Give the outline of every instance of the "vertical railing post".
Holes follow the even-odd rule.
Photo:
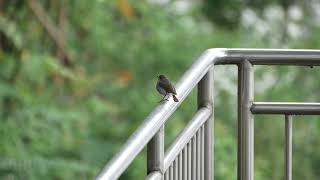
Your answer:
[[[164,173],[163,171],[164,165],[164,127],[163,125],[160,129],[150,141],[147,146],[147,172],[148,174],[153,172],[156,171],[160,172],[162,176],[162,180],[163,179],[163,175]]]
[[[213,112],[212,114],[205,123],[204,126],[204,137],[205,135],[204,142],[204,179],[207,180],[212,180],[213,178],[213,152],[214,154],[213,147]],[[198,108],[205,107],[212,108],[212,113],[213,111],[213,67],[211,67],[206,74],[199,83],[198,86]]]
[[[254,80],[253,75],[254,73],[252,64],[248,60],[244,60],[238,67],[238,180],[253,180],[253,174],[254,166],[253,162],[254,146],[254,127],[253,116],[250,110],[251,105],[253,104],[254,90]]]
[[[285,180],[292,180],[292,116],[290,115],[285,115]]]

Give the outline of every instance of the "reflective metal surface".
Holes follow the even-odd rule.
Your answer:
[[[283,114],[302,115],[320,115],[320,103],[290,103],[270,102],[254,102],[251,108],[252,113],[255,114]]]
[[[320,50],[292,49],[220,49],[226,54],[225,58],[217,60],[214,64],[240,64],[242,61],[247,60],[254,65],[289,65],[310,66],[319,66],[320,64],[319,57],[320,59]]]
[[[156,171],[160,172],[164,172],[163,169],[164,150],[164,127],[162,126],[159,130],[154,136],[148,144],[147,147],[147,173],[150,173]]]
[[[204,163],[204,179],[207,180],[211,180],[213,177],[213,152],[214,154],[213,147],[213,82],[213,76],[214,74],[212,66],[208,71],[207,73],[199,83],[198,86],[198,108],[202,108],[205,107],[210,108],[211,112],[210,117],[206,119],[204,126],[204,156],[205,156]]]
[[[292,116],[290,115],[285,115],[285,155],[284,153],[285,159],[285,180],[292,180]]]
[[[149,173],[149,174],[146,178],[146,180],[162,180],[162,173],[156,171],[154,172]]]
[[[176,85],[177,97],[181,101],[177,103],[172,100],[158,104],[137,129],[128,139],[124,145],[112,159],[111,159],[95,179],[100,180],[111,180],[119,178],[120,176],[148,143],[148,174],[147,179],[156,178],[175,179],[178,174],[178,179],[187,179],[193,177],[200,179],[213,180],[213,104],[213,69],[214,65],[235,64],[239,66],[238,121],[238,180],[253,180],[253,121],[252,114],[287,114],[316,115],[320,114],[319,103],[313,103],[309,104],[305,103],[298,104],[282,103],[253,103],[253,65],[285,65],[316,66],[320,65],[320,50],[303,50],[299,49],[295,50],[283,49],[221,49],[208,49],[196,60],[180,79]],[[165,157],[163,157],[163,136],[161,129],[172,114],[188,95],[198,83],[198,105],[199,109],[206,108],[210,108],[210,115],[202,120],[204,124],[191,131],[189,135],[184,135],[188,142],[184,138],[183,142],[184,146],[179,148],[179,151],[169,149]],[[193,165],[188,166],[188,162],[191,164],[195,163],[196,167]],[[191,121],[196,121],[196,117]],[[178,168],[175,163],[177,160]]]
[[[253,67],[249,61],[245,60],[239,65],[238,70],[238,180],[253,180],[253,163],[254,149],[253,145],[254,141],[254,127],[253,116],[250,110],[250,108],[253,102],[254,91],[253,90],[254,84],[253,74],[254,76]]]
[[[205,122],[210,116],[211,112],[211,109],[207,108],[201,108],[196,114],[193,118],[194,119],[190,120],[186,127],[178,136],[171,145],[166,152],[164,162],[164,170],[166,171],[178,155],[185,147],[190,141],[193,136],[198,130]]]

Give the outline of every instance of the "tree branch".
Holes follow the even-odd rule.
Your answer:
[[[55,43],[57,46],[63,57],[62,59],[64,64],[67,66],[72,66],[71,58],[66,49],[65,39],[64,38],[63,31],[57,27],[46,13],[42,6],[41,5],[37,0],[27,0],[28,4],[28,5],[39,21],[44,28],[45,28],[49,35]]]

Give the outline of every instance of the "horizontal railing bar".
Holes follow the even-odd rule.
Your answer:
[[[162,180],[162,174],[160,172],[156,171],[151,173],[144,179],[147,180]]]
[[[248,60],[251,64],[258,65],[290,65],[313,66],[320,66],[320,50],[292,49],[219,49],[226,54],[225,58],[215,61],[215,64],[238,64],[244,60],[244,59]]]
[[[177,137],[168,149],[165,154],[164,163],[164,171],[168,170],[167,169],[172,163],[182,150],[187,144],[195,134],[198,130],[210,116],[212,112],[211,109],[207,108],[200,108],[196,114],[194,116],[189,122],[187,125]]]
[[[320,115],[320,103],[289,103],[271,102],[254,102],[252,106],[251,107],[251,112],[254,114],[278,114],[297,115]]]

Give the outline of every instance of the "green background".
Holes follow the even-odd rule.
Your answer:
[[[161,97],[155,89],[158,74],[165,74],[175,83],[192,63],[205,49],[221,47],[248,48],[297,48],[316,49],[320,47],[319,2],[315,1],[263,0],[204,0],[200,1],[182,0],[28,0],[0,0],[0,179],[8,180],[15,179],[31,180],[44,179],[92,179],[119,149],[130,135],[157,104]],[[215,180],[236,179],[236,145],[237,125],[236,118],[237,68],[233,66],[219,66],[215,72],[215,87]],[[255,100],[260,101],[319,102],[320,98],[319,68],[283,66],[255,66]],[[278,180],[284,178],[284,116],[256,116],[255,121],[255,180]],[[320,124],[317,117],[296,116],[294,120],[293,137],[293,179],[320,180]],[[196,93],[194,90],[169,120],[165,128],[166,146],[170,143],[196,111]],[[146,157],[145,149],[123,175],[120,179],[143,179],[146,173]]]

